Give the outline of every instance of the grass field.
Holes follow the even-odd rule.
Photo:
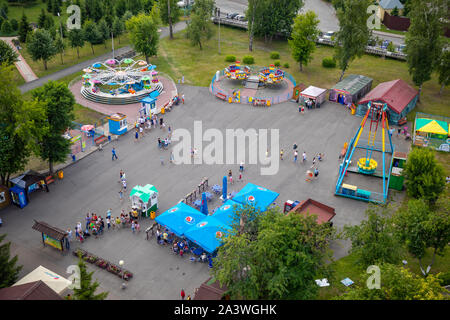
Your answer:
[[[322,58],[333,56],[334,50],[331,46],[318,46],[309,65],[303,67],[303,72],[299,71],[299,66],[291,56],[291,49],[286,41],[275,41],[266,45],[263,41],[255,40],[253,53],[248,51],[248,36],[246,32],[238,29],[221,27],[221,54],[218,53],[218,27],[214,26],[216,32],[213,38],[203,44],[203,50],[191,46],[189,40],[185,38],[185,31],[177,33],[174,40],[166,39],[161,40],[158,58],[152,58],[152,63],[157,64],[158,68],[176,78],[184,74],[186,82],[193,85],[208,86],[215,72],[229,65],[225,60],[226,55],[235,55],[241,62],[244,55],[252,55],[255,59],[255,65],[261,66],[268,65],[275,61],[269,57],[271,51],[279,51],[281,64],[289,63],[290,69],[282,68],[293,76],[297,82],[329,89],[339,80],[340,72],[339,68],[331,69],[322,68]],[[352,62],[346,74],[352,73],[365,75],[374,79],[372,89],[381,82],[383,82],[401,78],[414,87],[405,62],[368,55],[364,55],[363,57]],[[421,100],[417,105],[415,110],[408,115],[410,120],[414,119],[415,111],[441,115],[450,116],[450,108],[447,107],[450,100],[450,89],[446,89],[441,97],[439,94],[440,86],[437,81],[437,76],[433,75],[432,79],[423,85]]]

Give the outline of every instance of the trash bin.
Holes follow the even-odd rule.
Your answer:
[[[161,114],[165,114],[165,109],[163,106],[161,109]]]
[[[151,211],[150,213],[150,217],[153,221],[154,220],[156,216],[155,211]]]
[[[59,171],[58,171],[57,175],[59,179],[63,179],[64,175],[63,176],[63,171],[61,170]]]

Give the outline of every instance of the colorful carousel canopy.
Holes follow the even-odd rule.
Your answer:
[[[90,79],[91,77],[92,76],[88,74],[84,74],[82,77],[85,79]]]
[[[92,65],[94,66],[92,67],[96,68],[100,68],[102,65],[100,63],[96,63]]]
[[[419,118],[417,119],[416,120],[416,131],[434,134],[448,134],[448,128],[449,128],[447,123],[443,121],[436,120],[424,118]]]
[[[129,58],[127,58],[122,61],[127,64],[134,62],[134,60]]]

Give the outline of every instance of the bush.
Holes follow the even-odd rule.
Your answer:
[[[6,35],[8,35],[13,32],[12,26],[11,25],[9,21],[8,20],[4,20],[4,21],[1,27],[1,32]]]
[[[254,64],[254,57],[249,55],[248,56],[244,56],[243,59],[243,63],[246,64]]]
[[[448,272],[442,273],[439,275],[439,279],[442,281],[441,285],[443,286],[447,286],[450,285],[450,271]]]
[[[270,53],[270,58],[273,59],[279,59],[280,57],[280,56],[279,52],[274,51]]]
[[[235,62],[236,60],[236,56],[232,55],[227,55],[225,59],[226,62]]]
[[[11,19],[10,23],[13,30],[13,31],[17,31],[18,29],[18,25],[19,27],[18,21],[15,19]]]
[[[275,62],[274,60],[274,66],[279,67],[281,64],[280,60],[276,60]]]
[[[326,68],[335,68],[336,66],[336,60],[333,58],[325,57],[327,58],[324,58],[322,62],[322,66]]]
[[[289,63],[284,63],[283,66],[285,68],[289,68],[290,67]]]

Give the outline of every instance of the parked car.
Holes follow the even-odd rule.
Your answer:
[[[242,21],[246,21],[246,19],[244,15],[238,15],[234,18],[237,20]]]
[[[382,49],[386,50],[389,45],[391,41],[387,40],[383,40],[381,47],[381,49]]]
[[[405,44],[401,44],[403,45],[400,45],[397,47],[397,51],[402,53],[406,53],[404,51],[406,47],[406,46]]]
[[[335,32],[333,31],[329,31],[323,35],[323,39],[331,40],[332,38],[335,34]]]
[[[230,13],[232,14],[227,14],[227,18],[232,19],[233,19],[239,14],[237,13]]]

